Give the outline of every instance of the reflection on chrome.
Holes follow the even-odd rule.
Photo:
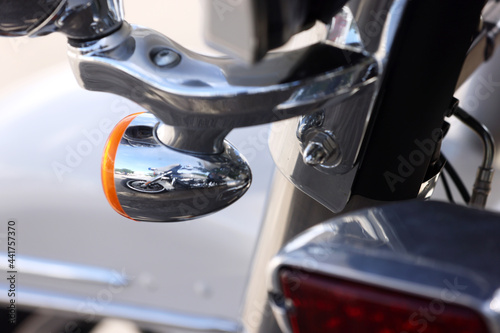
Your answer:
[[[357,23],[352,12],[348,6],[344,6],[338,14],[334,16],[331,23],[327,39],[335,44],[345,48],[346,47],[354,49],[358,49],[358,51],[363,51],[364,47]]]
[[[108,143],[108,147],[116,145],[116,156],[104,156],[103,169],[103,182],[108,200],[119,213],[134,220],[156,222],[173,222],[189,220],[223,209],[241,197],[249,188],[251,180],[251,171],[245,159],[227,142],[223,143],[224,151],[219,154],[193,154],[172,149],[162,143],[156,134],[161,122],[151,114],[145,113],[134,117],[118,140],[113,143],[113,133]],[[112,168],[106,168],[106,161],[113,161]],[[120,129],[120,123],[114,131]],[[113,200],[114,194],[118,200]]]
[[[498,313],[500,313],[500,289],[497,289],[490,303],[490,309],[495,312]]]
[[[161,172],[159,175],[155,176],[157,168],[149,168],[153,171],[153,178],[149,180],[133,179],[127,181],[126,184],[130,189],[140,192],[149,193],[158,193],[164,191],[178,189],[201,188],[211,188],[227,184],[228,182],[237,187],[240,185],[245,185],[245,180],[228,180],[222,169],[218,169],[214,171],[210,171],[202,167],[189,166],[184,166],[179,164],[166,171]]]

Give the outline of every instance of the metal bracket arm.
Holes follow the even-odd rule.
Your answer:
[[[162,138],[175,149],[205,153],[216,153],[221,151],[223,138],[233,128],[262,124],[312,112],[328,104],[339,103],[376,79],[377,71],[376,61],[370,56],[337,48],[325,42],[294,51],[274,53],[269,55],[260,63],[249,68],[229,58],[216,58],[199,55],[186,49],[159,33],[149,29],[124,23],[120,30],[97,41],[69,47],[69,55],[71,64],[78,81],[85,89],[112,93],[123,96],[137,103],[154,114],[165,124],[175,127],[175,131],[163,131],[167,137]],[[193,136],[193,131],[204,132],[210,143],[199,146],[199,137]]]

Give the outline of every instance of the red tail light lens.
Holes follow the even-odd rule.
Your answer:
[[[279,273],[285,297],[293,302],[293,307],[289,312],[289,319],[294,333],[324,333],[342,332],[365,333],[363,332],[379,333],[486,333],[488,330],[481,316],[468,308],[447,303],[441,299],[427,299],[389,290],[324,276],[284,269]],[[448,298],[453,295],[451,289]]]

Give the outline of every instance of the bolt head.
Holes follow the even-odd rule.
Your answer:
[[[327,150],[323,144],[318,142],[310,142],[306,147],[304,151],[304,162],[309,165],[313,166],[323,164],[327,158],[329,154]]]
[[[176,52],[172,50],[168,49],[162,49],[156,52],[155,52],[152,58],[156,66],[163,68],[170,68],[175,66],[179,63],[181,59],[180,55]]]
[[[338,165],[341,161],[341,156],[339,147],[332,136],[329,133],[321,131],[317,131],[315,135],[308,141],[303,153],[303,158],[304,162],[308,165],[315,166],[319,166],[319,165],[332,167]]]

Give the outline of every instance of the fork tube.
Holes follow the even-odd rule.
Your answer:
[[[278,171],[275,171],[272,189],[264,221],[255,253],[246,295],[242,318],[245,332],[252,333],[277,333],[281,332],[275,320],[267,300],[266,274],[268,265],[272,257],[292,238],[306,229],[333,216],[332,212],[299,190]]]
[[[428,171],[432,165],[435,151],[442,136],[444,119],[452,99],[467,52],[478,29],[481,13],[485,0],[440,0],[409,1],[397,31],[397,35],[388,59],[383,83],[370,124],[371,134],[365,138],[364,155],[351,193],[379,201],[393,201],[413,199],[417,196]],[[424,141],[430,149],[421,148]]]

